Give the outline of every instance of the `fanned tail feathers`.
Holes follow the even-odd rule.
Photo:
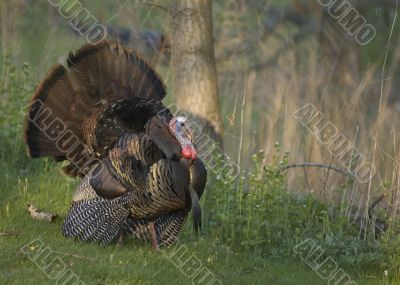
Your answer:
[[[32,98],[26,118],[25,129],[25,140],[32,158],[47,156],[54,156],[58,161],[68,159],[77,167],[69,167],[64,170],[71,176],[78,175],[83,176],[88,170],[81,171],[77,170],[93,158],[93,153],[89,153],[87,137],[91,135],[91,128],[101,116],[97,116],[100,110],[119,100],[128,100],[134,97],[160,102],[166,94],[164,84],[154,70],[141,57],[117,44],[104,41],[95,45],[89,44],[68,56],[67,67],[57,64],[40,84]],[[100,137],[114,139],[114,135],[109,135],[106,131],[113,131],[113,125],[109,126],[107,124],[112,123],[113,117],[107,117],[106,124],[100,131],[106,132]],[[98,149],[91,150],[96,154]],[[97,128],[95,135],[99,136]],[[141,117],[137,113],[136,117]]]

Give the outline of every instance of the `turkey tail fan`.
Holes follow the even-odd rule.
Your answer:
[[[117,44],[114,44],[107,41],[104,41],[96,45],[87,45],[83,47],[75,53],[70,53],[67,60],[68,68],[71,72],[71,80],[75,85],[80,87],[82,93],[84,93],[87,100],[94,100],[97,105],[99,99],[106,99],[113,95],[120,94],[117,98],[138,97],[153,99],[161,101],[165,96],[165,88],[163,83],[160,78],[144,59],[133,52],[128,50]]]
[[[113,102],[134,97],[138,97],[159,102],[164,98],[166,93],[163,82],[152,68],[141,57],[117,44],[104,41],[96,45],[88,44],[74,53],[70,53],[67,62],[67,67],[57,64],[38,87],[31,101],[25,124],[25,139],[28,146],[30,156],[34,158],[46,156],[52,156],[58,158],[58,160],[67,159],[79,167],[85,164],[90,156],[86,151],[86,143],[85,124],[91,119],[98,119],[94,115],[101,109]],[[83,174],[72,167],[67,170],[70,175]]]
[[[29,153],[32,158],[47,156],[62,156],[63,152],[58,149],[54,140],[65,130],[65,125],[63,121],[67,116],[69,111],[67,107],[72,104],[74,97],[74,90],[68,77],[66,68],[61,65],[56,65],[46,78],[42,81],[33,97],[29,107],[29,112],[26,119],[25,128],[25,139],[29,149]]]

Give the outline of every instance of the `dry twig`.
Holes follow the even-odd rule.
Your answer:
[[[167,12],[171,11],[170,10],[164,6],[160,4],[149,1],[142,1],[143,4],[147,4],[148,5],[153,6]]]
[[[56,215],[51,213],[39,211],[34,205],[28,205],[28,211],[30,214],[32,218],[40,220],[48,220],[46,221],[51,222],[58,216]]]
[[[330,169],[347,176],[356,177],[355,174],[345,169],[340,168],[335,166],[318,163],[304,162],[306,163],[303,163],[289,164],[283,167],[281,167],[281,171],[284,171],[291,168],[303,167],[312,167],[325,168]]]
[[[15,236],[20,234],[20,232],[14,231],[2,231],[4,232],[0,232],[0,237],[3,236],[7,237],[8,236]]]

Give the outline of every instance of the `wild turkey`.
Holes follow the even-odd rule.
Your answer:
[[[191,208],[196,232],[201,226],[201,213],[199,201],[206,184],[207,173],[203,163],[197,156],[191,131],[187,120],[183,117],[173,117],[169,110],[160,102],[166,95],[164,85],[157,74],[141,57],[117,44],[105,41],[95,45],[86,45],[74,54],[70,52],[67,62],[67,68],[58,64],[41,83],[32,99],[26,122],[26,140],[31,158],[49,156],[58,161],[68,160],[69,164],[62,168],[67,175],[83,177],[74,195],[71,207],[63,225],[63,235],[86,241],[109,243],[119,234],[128,233],[142,240],[152,240],[154,246],[169,246],[175,242]]]

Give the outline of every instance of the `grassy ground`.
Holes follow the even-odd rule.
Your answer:
[[[45,266],[51,263],[54,258],[61,257],[61,271],[64,265],[73,272],[86,284],[190,284],[191,280],[174,264],[179,264],[179,259],[174,256],[174,250],[187,248],[186,259],[194,256],[198,258],[200,268],[207,268],[224,284],[325,284],[311,269],[300,261],[272,261],[244,252],[236,252],[206,237],[196,238],[191,234],[190,225],[187,225],[181,240],[175,248],[155,252],[149,244],[143,244],[127,238],[121,248],[115,245],[105,246],[84,243],[64,238],[61,232],[62,222],[68,210],[72,194],[79,181],[62,176],[58,166],[46,159],[34,160],[28,158],[21,137],[21,123],[15,128],[3,128],[0,134],[0,166],[2,170],[0,174],[0,284],[54,284],[58,281],[51,277],[57,278],[57,268],[53,269],[54,263],[46,270]],[[27,211],[27,204],[33,204],[39,208],[59,215],[53,223],[33,220]],[[39,248],[48,250],[49,256],[45,257],[46,251],[33,262],[34,256],[39,253]],[[42,243],[42,247],[38,246],[38,242]],[[50,278],[46,273],[50,273]]]
[[[57,282],[50,276],[57,276],[57,268],[54,263],[47,269],[42,269],[56,257],[61,257],[61,272],[64,266],[74,272],[85,284],[191,284],[191,278],[181,271],[191,272],[189,266],[175,266],[190,258],[197,258],[197,267],[210,271],[224,284],[328,284],[299,259],[278,261],[266,259],[245,251],[237,252],[205,236],[198,238],[192,236],[189,223],[179,243],[174,248],[158,252],[151,249],[150,244],[143,244],[127,238],[121,248],[114,245],[105,246],[84,243],[64,238],[61,232],[61,224],[67,212],[72,194],[77,181],[64,177],[53,163],[43,160],[30,160],[24,153],[24,148],[19,138],[12,144],[2,136],[1,169],[0,189],[1,193],[0,208],[0,243],[0,284],[53,284]],[[27,204],[33,204],[42,209],[60,215],[53,223],[34,220],[28,215]],[[346,271],[354,278],[359,278],[359,284],[394,284],[367,277],[378,275],[367,271],[355,271],[350,269]],[[48,247],[49,256],[45,259],[43,254],[36,259],[36,263],[32,260],[39,251],[38,238],[42,244],[42,249]],[[176,251],[187,250],[184,258],[179,259]],[[14,235],[5,236],[4,233],[10,233]],[[48,276],[45,271],[55,275]]]
[[[28,255],[21,252],[21,248],[38,238],[53,251],[61,252],[51,256],[61,256],[67,267],[77,274],[81,280],[88,284],[189,284],[191,280],[174,265],[174,257],[168,258],[169,255],[173,255],[173,249],[159,252],[153,251],[148,244],[144,245],[127,239],[124,245],[118,248],[116,245],[104,246],[82,243],[77,241],[65,239],[62,235],[60,229],[62,221],[67,209],[67,204],[61,205],[71,193],[72,189],[67,186],[61,187],[62,178],[49,177],[47,181],[43,180],[36,189],[22,187],[20,190],[13,188],[19,193],[14,193],[8,203],[1,208],[1,218],[0,229],[16,231],[17,236],[0,237],[0,249],[2,253],[0,260],[0,284],[22,284],[26,282],[33,284],[54,284],[55,281],[47,277],[40,267],[30,260]],[[327,284],[319,276],[300,261],[270,261],[245,252],[237,253],[222,245],[215,244],[212,240],[204,239],[195,240],[186,236],[176,247],[186,246],[190,255],[198,257],[202,265],[206,267],[225,284]],[[32,220],[26,212],[26,205],[32,202],[60,215],[59,219],[53,223],[49,223]],[[28,247],[31,251],[37,251],[35,247]],[[95,261],[82,259],[84,256]],[[74,254],[81,257],[68,256]]]
[[[65,178],[54,169],[45,172],[46,163],[36,170],[45,170],[43,174],[22,179],[14,176],[4,180],[9,186],[1,189],[2,195],[0,214],[0,232],[11,231],[16,232],[15,236],[0,236],[0,249],[2,253],[0,260],[0,284],[22,284],[26,282],[34,284],[54,284],[54,280],[49,279],[45,273],[27,255],[21,252],[21,248],[38,238],[53,251],[63,253],[68,255],[57,254],[53,256],[61,256],[67,267],[72,270],[87,284],[187,284],[191,281],[173,264],[174,258],[169,259],[168,256],[173,254],[173,249],[157,252],[151,249],[150,244],[143,244],[127,239],[121,248],[115,245],[105,246],[87,244],[64,238],[61,233],[61,225],[68,209],[69,202],[75,183]],[[186,229],[184,236],[175,249],[187,247],[189,256],[194,255],[225,284],[324,284],[315,273],[300,262],[273,262],[245,253],[236,253],[223,245],[216,244],[211,240],[201,238],[197,240],[191,236],[190,230]],[[59,217],[54,223],[32,220],[27,212],[26,207],[31,203],[53,213],[58,213]],[[38,248],[34,246],[28,246],[28,252],[36,253]],[[68,256],[71,254],[79,255],[80,257]],[[85,259],[83,257],[94,259],[94,261]]]

